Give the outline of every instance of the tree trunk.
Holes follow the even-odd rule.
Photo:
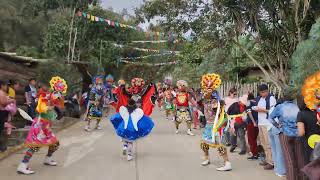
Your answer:
[[[273,82],[278,89],[279,87],[279,90],[283,89],[283,88],[285,85],[276,78],[278,77],[272,77],[268,71],[261,65],[262,64],[257,61],[259,60],[257,60],[249,53],[247,49],[240,44],[234,40],[233,41],[242,51],[243,49],[243,51],[249,59],[253,61],[254,64],[256,64],[266,77],[271,80],[272,84]]]
[[[88,70],[88,65],[84,64],[75,64],[77,63],[73,64],[76,66],[78,70],[82,77],[82,91],[85,92],[89,91],[90,89],[89,87],[92,82],[92,77]]]

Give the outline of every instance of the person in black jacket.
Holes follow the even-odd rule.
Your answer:
[[[234,152],[237,146],[237,138],[239,138],[240,142],[240,147],[241,151],[240,151],[239,155],[243,155],[246,154],[246,143],[245,136],[246,126],[246,122],[244,121],[242,115],[244,111],[245,113],[247,101],[247,95],[243,95],[245,96],[240,97],[238,102],[233,103],[229,108],[227,114],[232,116],[233,115],[240,115],[237,117],[233,118],[234,124],[234,131],[231,135],[231,145],[230,152]]]

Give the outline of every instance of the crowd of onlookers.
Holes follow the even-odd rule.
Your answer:
[[[0,151],[2,152],[7,149],[7,140],[11,133],[13,128],[15,128],[11,121],[13,117],[17,111],[17,99],[16,95],[21,89],[21,85],[19,81],[13,80],[4,81],[0,80]],[[37,113],[35,111],[37,103],[37,93],[39,89],[44,87],[39,87],[36,78],[30,78],[28,85],[24,89],[24,99],[25,99],[24,103],[27,107],[27,112],[30,117],[35,118]],[[25,126],[27,127],[31,125],[32,121],[25,121]]]
[[[312,156],[313,149],[308,144],[308,138],[315,134],[320,135],[320,119],[315,111],[308,109],[305,104],[303,97],[298,95],[296,90],[292,88],[288,88],[284,90],[283,98],[277,100],[274,95],[269,92],[267,85],[263,84],[258,87],[258,94],[249,93],[244,95],[239,96],[235,88],[230,89],[227,97],[224,97],[222,101],[225,105],[225,111],[229,116],[243,114],[243,116],[233,118],[230,124],[230,130],[224,133],[224,144],[230,147],[230,152],[234,154],[239,147],[239,155],[249,154],[247,159],[251,161],[257,160],[260,166],[265,170],[273,170],[277,176],[284,177],[289,180],[320,179],[320,156]],[[190,92],[193,96],[194,100],[198,102],[196,106],[191,105],[194,123],[194,128],[204,127],[205,122],[203,114],[203,99],[200,90],[195,91],[191,88]],[[314,151],[320,151],[316,147]]]

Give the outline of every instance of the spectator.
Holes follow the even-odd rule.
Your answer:
[[[298,96],[298,104],[300,111],[298,114],[297,119],[298,132],[298,136],[302,137],[304,153],[303,155],[305,160],[306,160],[305,164],[309,163],[312,152],[312,151],[311,147],[307,144],[308,139],[311,135],[316,134],[320,135],[320,126],[316,123],[318,123],[317,117],[317,113],[307,108],[302,96]]]
[[[265,161],[261,162],[260,165],[264,167],[265,170],[271,170],[274,168],[273,164],[271,148],[269,140],[269,135],[268,131],[272,128],[272,124],[271,123],[268,119],[269,110],[276,105],[276,101],[275,97],[270,94],[268,88],[267,84],[263,84],[258,87],[259,95],[261,95],[256,98],[257,105],[252,108],[254,111],[258,112],[258,125],[259,129],[260,141],[265,151],[266,157]]]
[[[258,151],[257,138],[259,133],[258,122],[258,114],[257,112],[252,110],[252,107],[257,106],[257,102],[255,100],[254,94],[249,92],[248,97],[249,102],[246,110],[247,114],[247,133],[248,141],[251,153],[252,153],[252,156],[248,157],[248,160],[257,160],[258,158]]]
[[[224,98],[225,104],[225,111],[228,112],[229,107],[236,102],[240,101],[239,100],[237,96],[237,90],[235,88],[231,88],[229,91],[228,96]]]
[[[229,108],[233,103],[238,102],[237,91],[235,88],[231,88],[229,91],[228,96],[224,98],[225,106],[225,110],[227,113]],[[224,142],[226,146],[230,146],[231,142],[230,133],[229,131],[226,131],[224,135],[225,139],[223,140],[226,142]]]
[[[15,99],[16,94],[16,90],[17,92],[20,88],[20,83],[17,81],[13,80],[9,80],[8,85],[9,86],[8,89],[8,96],[13,99]]]
[[[283,100],[284,102],[276,106],[272,113],[270,115],[270,119],[279,118],[279,123],[273,121],[274,127],[279,129],[282,133],[279,134],[281,148],[275,152],[273,154],[274,159],[279,159],[275,163],[275,169],[280,169],[286,167],[286,176],[287,180],[303,180],[304,176],[300,169],[303,168],[304,162],[302,144],[298,136],[298,130],[296,124],[297,117],[299,110],[298,106],[293,102],[295,95],[296,90],[292,89],[286,89]],[[281,156],[283,153],[279,151],[283,151],[284,159],[284,163]]]
[[[296,118],[299,110],[297,106],[291,101],[293,100],[291,96],[292,92],[291,93],[288,89],[284,91],[286,93],[284,98],[278,101],[277,105],[273,108],[270,111],[269,119],[273,126],[271,128],[269,132],[269,138],[271,146],[273,160],[274,162],[274,170],[277,176],[284,177],[286,173],[286,169],[284,156],[283,149],[286,150],[286,155],[288,155],[289,148],[287,145],[281,144],[280,140],[280,136],[284,137],[284,132],[288,136],[292,136],[294,137],[297,132],[297,129],[292,127],[295,127]],[[292,162],[288,162],[291,163],[287,165],[287,168],[293,164]]]
[[[6,108],[9,112],[8,118],[6,124],[5,122],[5,126],[7,129],[7,135],[11,135],[12,129],[15,128],[12,124],[12,122],[11,122],[14,115],[16,114],[17,108],[16,102],[7,106]],[[9,80],[8,83],[8,94],[9,98],[16,100],[15,99],[16,95],[16,91],[17,91],[20,89],[20,85],[18,81],[13,80]]]
[[[230,124],[233,124],[234,130],[235,131],[231,133],[231,145],[230,152],[234,152],[237,146],[237,138],[239,138],[240,142],[240,147],[241,151],[240,151],[239,155],[243,155],[246,154],[246,145],[245,134],[246,124],[242,117],[242,113],[245,111],[247,102],[247,95],[245,95],[240,98],[239,102],[236,102],[231,105],[228,109],[227,114],[230,115],[240,115],[240,117],[237,117],[233,118],[233,122]]]
[[[36,112],[35,110],[37,102],[37,86],[36,88],[37,82],[35,78],[32,78],[29,80],[29,84],[25,87],[25,97],[26,103],[28,107],[28,113],[31,118],[35,118],[36,116]],[[28,121],[29,124],[26,125],[31,125],[31,122]]]
[[[16,101],[10,98],[9,98],[7,94],[8,88],[7,84],[2,81],[0,81],[0,137],[1,135],[0,142],[0,151],[4,151],[6,150],[6,146],[5,139],[2,134],[2,130],[4,129],[4,125],[8,118],[9,113],[6,109],[5,111],[6,106],[10,104],[15,102]]]

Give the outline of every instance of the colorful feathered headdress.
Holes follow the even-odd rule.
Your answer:
[[[206,74],[202,76],[201,85],[202,91],[209,96],[210,94],[218,88],[220,87],[221,83],[220,75],[213,73],[208,73],[210,74]]]
[[[131,85],[130,92],[134,94],[140,93],[142,91],[144,84],[145,86],[145,81],[141,78],[133,78],[131,81]]]
[[[67,88],[68,88],[67,84],[65,80],[58,76],[55,76],[49,81],[51,93],[43,90],[42,88],[39,92],[39,97],[38,104],[36,108],[36,111],[39,113],[43,113],[47,112],[48,108],[48,102],[49,104],[49,101],[51,106],[55,106],[61,108],[65,107],[64,106],[64,101],[63,94],[66,94],[67,92]]]
[[[52,79],[50,81],[50,85],[51,91],[59,92],[65,94],[66,94],[68,86],[67,85],[66,81],[60,77],[58,76],[54,76],[56,77],[52,77]]]
[[[104,84],[104,79],[103,81],[104,77],[102,75],[98,75],[94,77],[93,76],[92,82],[94,86],[98,84]]]
[[[184,80],[178,80],[176,86],[177,84],[178,89],[181,91],[185,91],[187,89],[188,85],[188,83]]]
[[[125,80],[121,79],[119,80],[118,81],[118,85],[120,86],[121,85],[125,85]]]
[[[304,97],[305,104],[306,104],[308,108],[312,110],[316,110],[320,105],[320,71],[318,71],[318,72],[308,77],[304,82],[304,84],[302,88],[302,94]]]
[[[114,77],[110,74],[108,74],[105,79],[106,79],[106,82],[111,83],[115,82],[114,81]]]

